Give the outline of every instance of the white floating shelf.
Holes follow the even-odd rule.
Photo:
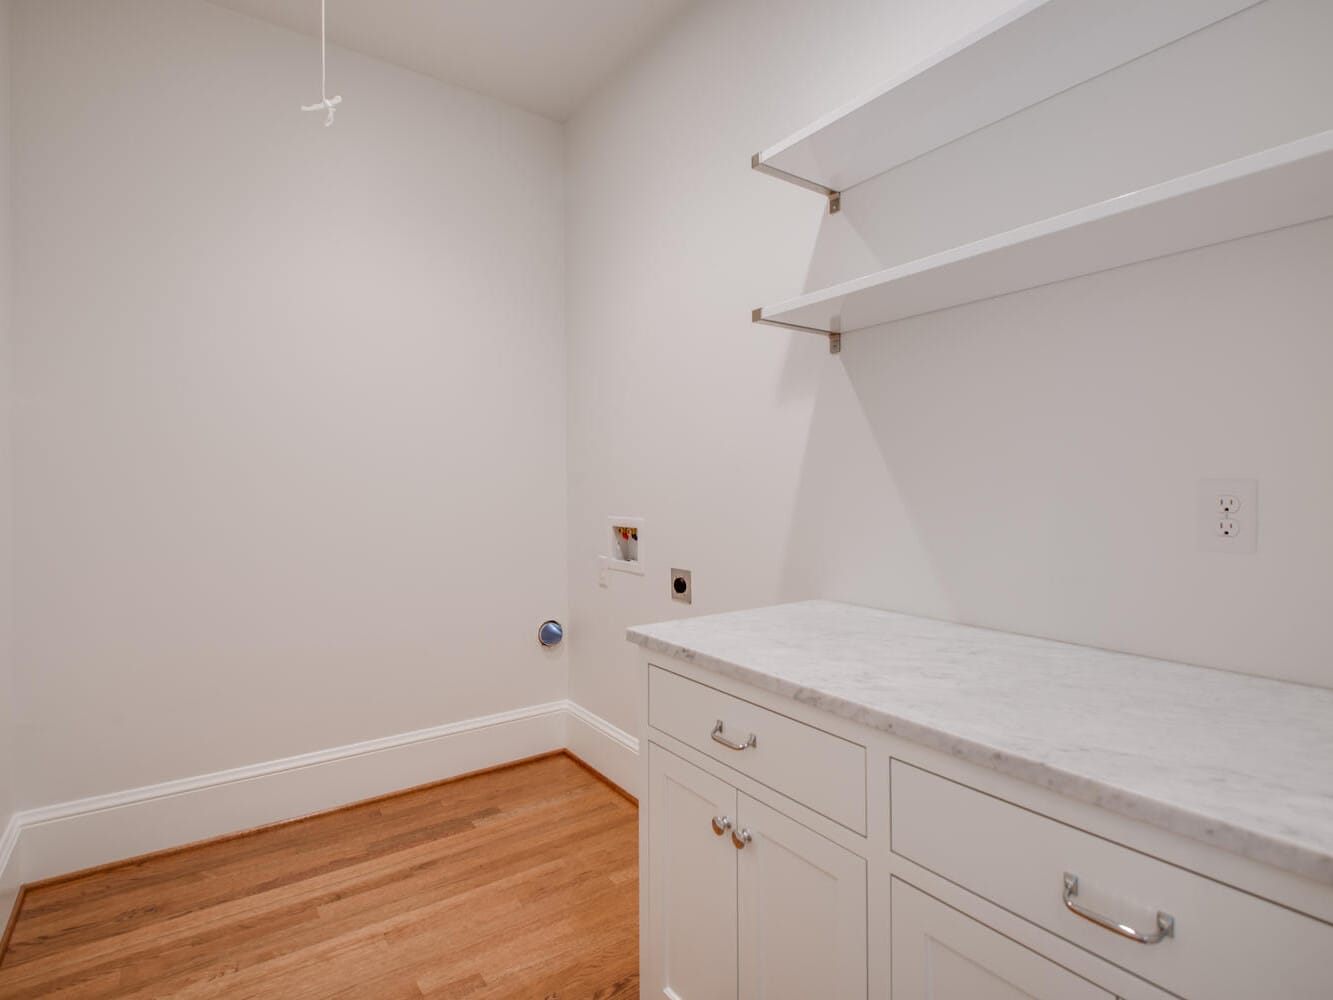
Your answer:
[[[836,111],[752,158],[753,168],[830,196],[830,210],[838,211],[840,193],[890,169],[1144,55],[1263,0],[1025,0],[1005,15],[860,100]]]
[[[753,321],[832,335],[860,329],[1333,216],[1333,134],[1330,130],[1127,194],[754,311]]]

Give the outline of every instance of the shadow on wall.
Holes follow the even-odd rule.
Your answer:
[[[1333,630],[1311,595],[1329,593],[1333,533],[1321,528],[1315,499],[1333,487],[1333,469],[1309,457],[1330,453],[1326,392],[1317,374],[1332,365],[1333,296],[1319,276],[1333,268],[1333,222],[1325,221],[848,335],[840,357],[826,357],[789,542],[788,576],[818,580],[820,595],[1091,644],[1329,685],[1323,654],[1333,643]],[[1265,513],[1259,557],[1228,556],[1196,551],[1193,497],[1197,478],[1236,469],[1259,476]]]
[[[1329,592],[1333,537],[1309,499],[1333,487],[1333,471],[1308,459],[1330,451],[1327,395],[1313,374],[1333,366],[1333,300],[1321,275],[1333,268],[1333,223],[1324,221],[845,335],[841,356],[829,357],[818,338],[792,333],[782,384],[798,382],[794,368],[819,365],[819,381],[789,538],[782,592],[838,599],[1330,686],[1324,652],[1333,646],[1333,629],[1307,595]],[[807,269],[807,291],[1330,127],[1327,112],[1310,103],[1309,82],[1320,75],[1290,4],[1285,11],[1256,9],[871,181],[844,197],[842,213],[824,219]],[[1197,479],[1234,473],[1260,478],[1263,514],[1258,558],[1197,552],[1194,494]],[[1290,76],[1261,73],[1281,54]]]

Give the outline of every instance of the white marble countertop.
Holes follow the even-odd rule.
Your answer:
[[[643,647],[1208,844],[1328,884],[1333,884],[1333,691],[831,602],[814,601],[630,628],[629,639]]]

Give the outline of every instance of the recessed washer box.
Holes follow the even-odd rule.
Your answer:
[[[643,539],[644,519],[636,517],[610,516],[609,521],[610,547],[606,562],[606,569],[638,575],[644,575]]]

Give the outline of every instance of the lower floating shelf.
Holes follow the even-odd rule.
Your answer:
[[[944,309],[1333,216],[1333,134],[1330,130],[1235,160],[754,311],[753,321],[828,335],[836,352],[842,334]]]

